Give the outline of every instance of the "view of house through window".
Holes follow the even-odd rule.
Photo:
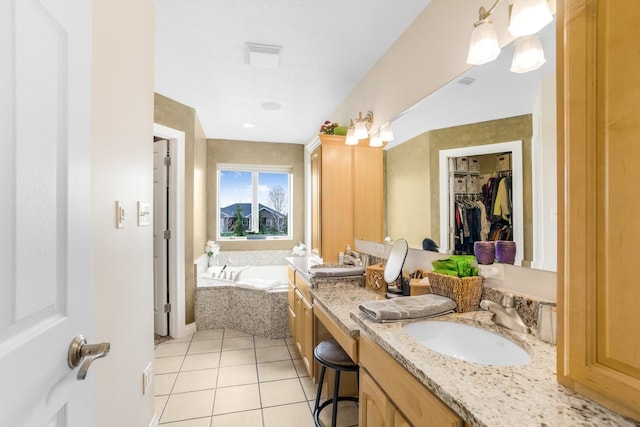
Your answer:
[[[292,175],[291,168],[241,165],[228,165],[218,164],[218,239],[262,239],[291,238],[289,231],[291,227],[291,208],[292,204],[291,187]]]

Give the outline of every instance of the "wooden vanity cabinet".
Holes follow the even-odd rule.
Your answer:
[[[380,347],[367,337],[362,334],[359,339],[360,368],[360,403],[359,426],[364,427],[407,427],[411,426],[420,427],[462,427],[467,425],[458,415],[439,399]]]
[[[412,427],[412,426],[373,379],[366,370],[362,370],[360,377],[360,399],[359,406],[360,410],[359,427]]]
[[[320,135],[321,145],[311,155],[311,249],[329,263],[337,263],[338,253],[345,250],[347,244],[354,248],[354,239],[374,241],[382,241],[383,225],[383,153],[380,147],[368,147],[368,140],[362,140],[358,146],[347,146],[344,142],[346,137],[334,135]]]
[[[314,344],[314,319],[312,302],[312,298],[309,290],[311,285],[293,269],[289,268],[288,310],[289,329],[295,344],[310,377],[314,378],[314,360],[313,356]]]
[[[640,9],[636,0],[603,1],[591,0],[566,0],[558,2],[558,166],[559,221],[558,256],[558,382],[626,416],[640,422],[640,323],[637,315],[640,298],[636,255],[640,232],[637,222],[637,187],[640,182],[640,87],[637,78],[640,73],[640,56],[638,52]]]

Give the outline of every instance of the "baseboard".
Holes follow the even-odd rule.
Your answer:
[[[158,427],[159,423],[159,416],[156,414],[155,413],[149,425],[149,427]]]
[[[184,334],[185,336],[194,334],[197,330],[195,322],[185,325],[184,332]]]

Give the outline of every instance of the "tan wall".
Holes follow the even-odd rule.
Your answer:
[[[523,140],[523,192],[524,260],[531,260],[533,255],[532,204],[532,168],[531,157],[532,115],[525,115],[516,117],[430,131],[387,151],[386,157],[387,231],[393,239],[406,237],[411,247],[420,248],[423,237],[429,237],[439,243],[440,233],[439,178],[439,151],[448,149],[519,140]]]
[[[209,139],[208,144],[207,159],[207,235],[209,240],[216,240],[217,184],[217,163],[225,163],[271,165],[287,165],[293,167],[293,240],[254,240],[227,242],[219,242],[222,251],[239,250],[275,250],[290,249],[296,241],[304,241],[304,146],[296,144],[286,144],[244,141],[218,140]]]
[[[431,237],[431,207],[429,161],[430,157],[429,134],[428,131],[390,150],[385,151],[386,205],[385,211],[387,216],[385,236],[389,236],[394,240],[405,237],[411,248],[422,248],[422,240],[426,237]]]
[[[205,180],[206,172],[206,156],[207,146],[205,136],[195,110],[192,108],[159,94],[155,94],[155,103],[154,122],[158,124],[185,132],[185,166],[184,211],[185,228],[184,232],[185,256],[185,322],[189,324],[195,322],[194,315],[195,278],[193,267],[194,259],[201,255],[206,240],[204,219],[206,215],[204,201],[206,184]]]
[[[75,331],[86,335],[90,342],[111,341],[111,351],[108,357],[92,365],[88,381],[74,385],[85,393],[93,393],[95,397],[95,419],[90,425],[98,427],[127,426],[149,426],[154,414],[153,393],[142,394],[142,372],[153,359],[153,227],[138,227],[136,220],[137,201],[153,201],[153,146],[154,22],[155,11],[151,0],[132,2],[128,0],[93,0],[93,12],[91,123],[91,183],[91,209],[92,247],[92,271],[93,301],[94,331]],[[123,201],[127,214],[124,229],[115,229],[115,200]]]

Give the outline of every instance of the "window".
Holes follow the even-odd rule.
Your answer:
[[[263,166],[218,164],[217,170],[218,182],[218,240],[291,239],[292,197],[292,172],[291,167],[275,167]]]

